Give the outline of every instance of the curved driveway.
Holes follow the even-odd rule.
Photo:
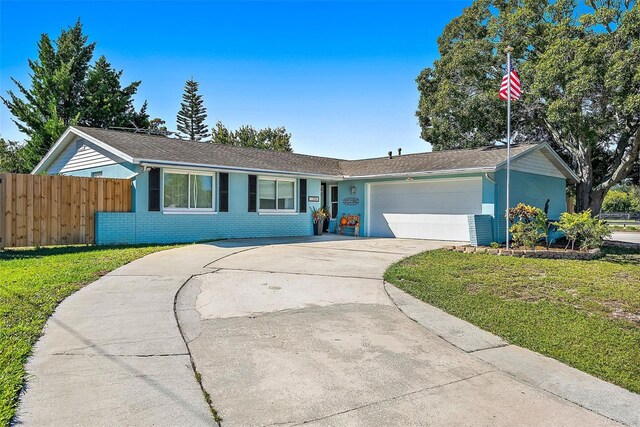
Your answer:
[[[225,426],[274,425],[423,425],[442,424],[485,425],[607,425],[610,420],[515,378],[477,357],[477,353],[512,347],[485,333],[464,333],[468,325],[452,318],[424,315],[426,305],[409,301],[409,297],[391,287],[389,291],[405,311],[428,329],[405,316],[388,296],[381,277],[388,264],[410,254],[439,247],[444,243],[396,239],[356,239],[328,237],[320,238],[239,240],[196,245],[153,254],[114,271],[66,299],[50,319],[27,367],[28,380],[16,421],[28,425],[210,425],[214,423],[192,368],[198,369],[203,385]]]
[[[607,425],[610,421],[542,390],[525,384],[446,341],[402,314],[387,295],[381,277],[388,265],[408,255],[443,246],[442,242],[394,239],[329,239],[325,241],[302,241],[249,248],[209,264],[215,272],[194,278],[182,289],[177,300],[178,317],[204,385],[225,426],[326,425],[542,425]],[[505,346],[498,338],[492,345]]]

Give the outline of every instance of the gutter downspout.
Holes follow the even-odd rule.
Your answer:
[[[486,179],[492,183],[493,184],[497,183],[493,179],[489,177],[489,173],[487,171],[484,175]]]

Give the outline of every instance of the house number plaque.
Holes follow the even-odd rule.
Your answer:
[[[358,205],[359,203],[359,198],[355,197],[347,197],[343,199],[343,205],[349,206]]]

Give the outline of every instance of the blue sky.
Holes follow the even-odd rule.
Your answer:
[[[185,80],[193,76],[200,83],[211,126],[219,119],[232,129],[246,123],[256,127],[285,126],[292,134],[292,144],[295,152],[346,158],[378,157],[401,146],[405,153],[429,150],[429,145],[418,137],[420,132],[414,113],[419,99],[414,78],[437,57],[437,38],[448,21],[459,14],[471,2],[459,0],[390,2],[341,1],[323,2],[297,1],[224,2],[132,1],[0,1],[0,88],[3,94],[14,87],[9,77],[28,82],[27,58],[36,58],[36,44],[42,32],[54,37],[80,17],[91,40],[97,42],[95,59],[103,53],[116,69],[124,69],[123,82],[142,80],[135,103],[148,99],[150,115],[165,119],[170,129],[175,129],[175,120]],[[21,141],[22,136],[11,122],[7,108],[0,106],[0,136]]]

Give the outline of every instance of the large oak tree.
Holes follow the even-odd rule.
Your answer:
[[[438,41],[440,57],[432,67],[423,70],[417,80],[420,98],[417,114],[422,131],[421,136],[438,150],[487,145],[506,139],[506,104],[498,99],[498,88],[505,71],[504,47],[514,46],[513,62],[520,75],[523,87],[522,99],[513,104],[512,124],[515,142],[549,142],[571,165],[580,179],[576,188],[577,208],[598,213],[608,190],[629,175],[640,151],[640,8],[632,0],[590,0],[585,3],[565,0],[548,1],[538,0],[477,0],[447,25]]]

